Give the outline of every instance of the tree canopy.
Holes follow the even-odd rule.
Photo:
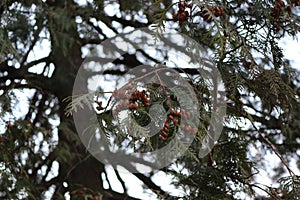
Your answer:
[[[107,59],[108,68],[99,75],[110,85],[97,85],[98,97],[106,100],[91,99],[97,122],[106,134],[101,139],[109,142],[113,137],[116,146],[127,140],[129,147],[141,153],[151,151],[150,146],[159,149],[173,141],[180,129],[191,134],[193,139],[184,154],[172,163],[148,173],[132,173],[140,181],[136,182],[152,192],[152,197],[159,199],[298,199],[300,194],[299,159],[300,136],[299,127],[300,118],[299,95],[299,72],[285,56],[279,42],[283,37],[292,36],[295,40],[299,32],[300,2],[294,0],[232,1],[140,0],[94,0],[87,1],[65,0],[32,0],[20,1],[2,0],[0,4],[0,100],[1,108],[0,157],[0,198],[5,199],[46,199],[63,199],[68,196],[73,199],[139,199],[128,193],[128,188],[134,187],[120,175],[118,168],[113,170],[123,189],[123,193],[114,190],[107,174],[107,164],[98,160],[86,150],[73,118],[87,99],[85,95],[89,81],[100,72],[90,71],[86,75],[91,78],[78,85],[86,90],[78,91],[79,99],[74,98],[74,87],[76,77],[87,57],[94,55],[96,48],[111,40],[109,48],[102,51],[106,55],[111,55],[110,49],[114,48],[124,53],[114,60]],[[212,63],[218,71],[224,85],[223,92],[226,104],[226,116],[221,120],[222,132],[206,155],[201,157],[203,137],[209,136],[210,120],[214,115],[215,107],[209,85],[194,67],[171,62],[172,58],[169,53],[173,48],[180,52],[196,50],[195,44],[201,45],[203,54],[208,55],[210,60],[201,64],[208,67]],[[152,120],[150,114],[159,118],[159,113],[151,113],[150,107],[156,103],[162,104],[168,116],[155,136],[149,137],[140,130],[129,137],[119,134],[121,128],[115,125],[113,111],[120,111],[127,106],[130,114],[137,124],[146,125]],[[120,79],[140,65],[148,66],[150,71],[166,65],[169,73],[157,74],[156,84],[143,85],[142,90],[139,85],[126,84],[129,93],[124,93],[120,90],[105,91],[110,87],[116,87]],[[113,45],[123,33],[123,41],[132,32],[151,26],[151,38],[163,42],[164,46],[158,46],[155,53],[147,50],[147,39],[132,36],[126,41],[126,45],[140,44],[134,51],[125,50]],[[171,73],[180,75],[176,80],[182,91],[195,93],[197,107],[187,104],[184,111],[180,104],[184,100],[190,98],[168,88],[165,77],[162,82],[159,77],[167,76],[174,78]],[[172,185],[182,192],[180,196],[175,195],[153,179],[159,172],[173,176]],[[175,30],[184,37],[191,38],[194,42],[179,43],[175,40],[166,40],[163,36],[169,30]],[[267,185],[257,177],[264,169],[271,172],[269,177],[275,185]],[[124,99],[126,105],[116,104],[114,110],[109,105],[111,99]],[[281,163],[277,166],[268,166],[269,154]],[[183,121],[193,117],[199,121],[195,124]],[[180,144],[175,142],[172,146],[175,152]],[[132,172],[130,162],[124,168]],[[130,154],[121,159],[134,159]],[[190,84],[185,86],[181,80]]]

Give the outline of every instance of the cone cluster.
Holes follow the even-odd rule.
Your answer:
[[[149,107],[150,105],[150,101],[145,90],[140,91],[136,90],[133,90],[128,86],[127,85],[125,89],[119,90],[117,89],[113,91],[112,96],[113,96],[115,100],[120,101],[121,99],[121,101],[116,107],[116,111],[118,112],[122,110],[124,110],[128,108],[131,110],[135,110],[138,109],[139,105],[139,102],[145,106],[145,107]],[[124,90],[127,89],[129,90]]]
[[[216,17],[224,16],[225,14],[225,12],[223,8],[222,7],[210,6],[208,7],[206,8],[208,9],[204,9],[204,6],[201,10],[200,15],[203,19],[204,21],[208,21],[210,18],[210,16],[211,14],[215,16]],[[210,11],[211,13],[208,12]]]
[[[173,21],[179,21],[179,24],[181,24],[185,21],[187,21],[189,16],[189,12],[185,9],[190,8],[192,8],[192,4],[191,3],[183,2],[179,2],[178,5],[178,12],[174,13],[173,16]]]
[[[165,122],[163,127],[160,131],[159,139],[163,141],[166,141],[168,138],[170,134],[170,132],[169,127],[170,129],[170,124],[174,126],[172,127],[177,127],[181,118],[186,119],[190,117],[191,115],[191,113],[182,109],[180,110],[182,111],[177,111],[172,109]],[[185,126],[183,123],[180,127],[183,131],[190,132],[194,134],[198,133],[198,129],[193,127],[189,125]]]

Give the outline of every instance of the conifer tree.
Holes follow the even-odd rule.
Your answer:
[[[295,40],[299,30],[300,1],[294,0],[243,1],[237,0],[226,1],[148,0],[121,0],[117,1],[105,0],[84,1],[68,0],[32,0],[20,1],[2,0],[0,4],[0,102],[1,106],[0,161],[0,199],[45,199],[48,194],[51,199],[64,199],[67,195],[74,199],[139,199],[128,194],[128,188],[134,187],[121,177],[118,168],[114,170],[117,178],[123,187],[123,193],[114,191],[107,174],[107,167],[105,163],[100,162],[87,151],[78,135],[72,115],[67,114],[76,112],[74,108],[73,88],[77,73],[86,57],[87,51],[91,54],[93,48],[116,35],[151,26],[153,31],[153,37],[159,39],[166,29],[173,29],[197,42],[207,49],[223,81],[226,97],[226,116],[222,124],[222,133],[209,153],[203,157],[199,157],[201,142],[201,138],[209,126],[206,119],[212,115],[209,93],[204,81],[197,79],[198,72],[191,68],[176,65],[168,66],[186,78],[196,95],[199,106],[199,126],[184,125],[184,127],[176,126],[190,113],[179,108],[179,99],[160,82],[150,85],[145,92],[134,88],[127,104],[132,114],[139,124],[148,124],[148,107],[156,102],[172,102],[172,107],[165,106],[170,113],[160,133],[148,141],[155,148],[172,138],[172,133],[180,128],[194,134],[195,138],[184,154],[171,164],[147,174],[139,173],[133,174],[144,187],[151,190],[155,199],[244,199],[248,197],[252,199],[298,199],[300,192],[300,178],[294,166],[300,169],[299,156],[300,139],[299,126],[300,117],[299,96],[299,72],[285,56],[279,44],[280,39],[291,35]],[[102,76],[109,76],[113,82],[139,65],[150,65],[154,67],[167,61],[164,56],[156,57],[141,48],[135,53],[126,53],[119,59],[114,60],[112,69],[105,71]],[[119,142],[126,139],[116,135],[118,129],[113,125],[111,111],[105,108],[105,102],[96,101],[97,122],[104,127],[106,134],[115,136]],[[174,176],[173,185],[182,191],[182,196],[175,196],[151,178],[162,172]],[[273,176],[269,177],[275,185],[264,185],[262,180],[255,178],[263,170],[272,171]],[[269,161],[265,156],[271,154],[281,163],[274,168],[265,165]],[[135,147],[135,150],[148,150],[150,144],[146,143]],[[192,44],[187,43],[176,48],[193,49]],[[80,96],[78,105],[87,100],[87,96]],[[102,95],[106,88],[100,85],[98,89]],[[116,89],[111,97],[118,97]],[[109,187],[103,187],[108,182]]]

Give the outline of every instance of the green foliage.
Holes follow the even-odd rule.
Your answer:
[[[282,187],[283,199],[295,199],[299,198],[300,188],[300,180],[299,176],[290,176],[286,177],[283,177],[279,179],[279,183],[281,183]]]
[[[65,110],[66,110],[65,114],[67,115],[71,115],[73,111],[76,112],[80,109],[82,109],[86,106],[90,109],[92,109],[92,102],[93,94],[84,94],[86,95],[80,94],[82,95],[68,97],[63,100],[64,101],[68,103],[68,105]]]

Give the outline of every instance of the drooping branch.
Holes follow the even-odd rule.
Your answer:
[[[91,21],[86,22],[89,24],[87,25],[89,25],[97,31],[98,33],[104,37],[104,40],[107,39],[106,33],[105,35],[102,30],[99,26],[94,25]]]
[[[121,184],[125,194],[126,192],[127,194],[127,189],[124,181],[121,177],[118,171],[119,170],[114,169],[114,171],[116,175],[117,178]]]
[[[39,36],[43,28],[42,24],[43,22],[43,20],[39,19],[37,19],[37,23],[36,23],[38,28],[37,29],[34,33],[33,36],[34,39],[32,40],[30,45],[27,51],[26,50],[26,54],[22,57],[22,59],[20,63],[21,66],[23,66],[26,61],[27,60],[30,53],[33,49],[40,37],[41,36]]]
[[[24,66],[22,70],[22,71],[26,71],[25,70],[27,71],[29,68],[44,62],[48,64],[49,63],[51,62],[51,55],[48,55],[48,56],[32,61],[26,64],[25,63],[21,66]]]
[[[146,27],[150,24],[146,23],[142,23],[135,20],[134,21],[132,20],[127,20],[123,18],[120,18],[116,16],[113,16],[112,18],[111,16],[111,20],[115,21],[121,24],[126,27],[129,26],[136,28]]]
[[[164,198],[162,199],[166,199],[175,198],[175,197],[169,194],[160,187],[155,184],[151,179],[151,177],[148,177],[143,174],[139,173],[135,174],[135,176],[143,182],[148,188],[157,193],[162,197]]]

